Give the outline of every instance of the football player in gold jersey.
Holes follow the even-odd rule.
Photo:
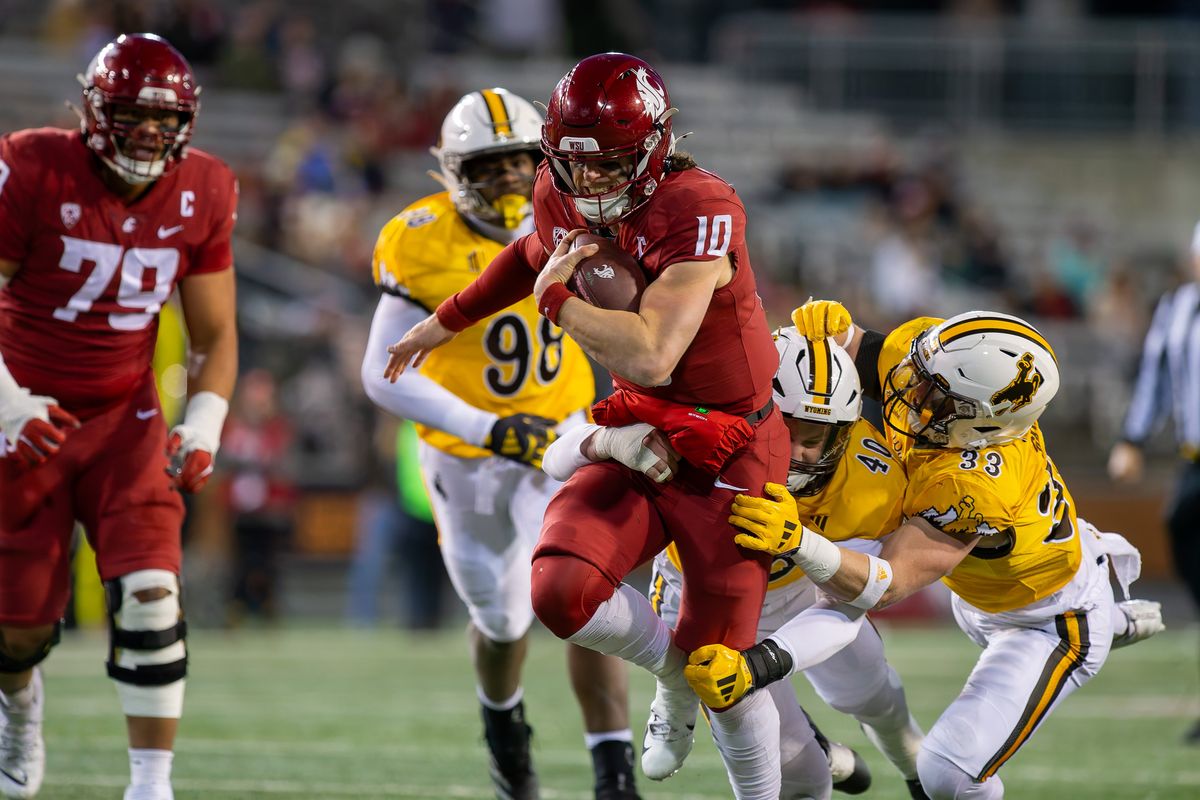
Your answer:
[[[431,313],[444,300],[471,283],[508,242],[532,230],[530,197],[539,151],[541,117],[529,102],[503,89],[487,89],[464,96],[445,118],[436,155],[446,190],[416,201],[384,226],[374,252],[373,275],[381,291],[362,368],[362,380],[368,396],[381,408],[417,423],[422,469],[430,494],[444,560],[454,587],[469,610],[471,647],[496,796],[521,800],[539,796],[522,701],[521,673],[533,614],[530,596],[531,557],[546,505],[559,485],[539,469],[543,450],[560,433],[586,421],[586,410],[595,396],[592,371],[581,349],[539,313],[529,296],[463,333],[393,385],[384,378],[388,344]],[[630,800],[638,797],[634,784],[625,667],[619,660],[568,644],[568,665],[586,728],[585,740],[594,758],[597,800]]]
[[[817,339],[847,333],[866,395],[883,399],[889,448],[908,474],[900,527],[886,537],[877,556],[844,549],[801,523],[794,502],[745,497],[736,502],[731,522],[741,530],[735,541],[751,549],[790,554],[821,588],[861,610],[887,605],[940,578],[953,590],[953,611],[959,626],[984,650],[965,687],[927,734],[917,759],[920,782],[931,798],[1000,798],[1005,792],[997,771],[1026,742],[1054,707],[1098,672],[1112,647],[1130,644],[1163,629],[1157,604],[1137,601],[1115,604],[1109,581],[1110,563],[1125,591],[1141,567],[1136,550],[1116,534],[1101,533],[1079,517],[1061,476],[1047,452],[1037,420],[1058,389],[1060,368],[1045,337],[1021,319],[1000,313],[972,312],[945,320],[921,317],[884,336],[851,327],[849,316],[839,304],[820,301],[799,308],[793,318],[801,332]],[[731,676],[738,692],[762,686],[792,670],[787,656],[765,664],[756,652],[729,653],[718,647],[688,667],[696,687]]]
[[[906,479],[881,433],[861,415],[862,391],[852,358],[828,339],[810,342],[791,327],[775,332],[780,365],[773,381],[773,397],[789,428],[792,452],[787,487],[778,490],[795,498],[802,521],[843,546],[878,554],[879,538],[899,525]],[[915,764],[923,733],[910,714],[899,677],[885,660],[882,642],[874,627],[862,624],[863,612],[849,613],[824,595],[790,556],[779,556],[772,565],[757,638],[776,636],[772,646],[793,650],[795,663],[806,662],[805,675],[829,705],[856,718],[867,734],[904,776],[914,797],[922,798]],[[851,749],[825,740],[806,718],[789,683],[779,682],[769,689],[780,716],[783,797],[828,798],[832,770],[833,788],[856,794],[868,789],[871,773]],[[608,453],[655,478],[670,479],[671,468],[666,442],[651,440],[657,453],[641,441],[652,431],[647,425],[605,429],[594,426],[573,430],[548,447],[542,468],[563,481],[578,467]],[[649,591],[655,611],[673,626],[678,618],[685,583],[674,543],[656,557]],[[777,635],[793,617],[805,611],[823,628],[818,634],[808,622],[799,642]],[[718,688],[710,696],[700,695],[711,708],[728,705]]]

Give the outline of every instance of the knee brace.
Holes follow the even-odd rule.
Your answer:
[[[559,638],[566,639],[581,629],[595,613],[597,608],[613,594],[616,586],[594,566],[580,558],[553,555],[535,557],[532,567],[532,600],[534,611],[542,623]]]
[[[174,573],[164,570],[140,570],[105,583],[110,623],[110,653],[107,665],[108,675],[116,682],[125,713],[131,716],[178,717],[182,706],[183,680],[187,672],[186,629],[179,597],[179,581]],[[165,589],[164,597],[150,600],[140,600],[137,593]]]
[[[60,642],[61,636],[61,621],[55,623],[51,636],[46,640],[34,654],[20,659],[10,656],[6,651],[2,635],[0,635],[0,673],[20,673],[30,669],[41,663],[49,654],[52,648]]]

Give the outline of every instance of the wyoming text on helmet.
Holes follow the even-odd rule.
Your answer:
[[[814,459],[790,459],[787,487],[792,494],[809,496],[821,491],[832,477],[846,449],[854,424],[861,416],[862,396],[859,379],[852,357],[830,339],[809,340],[792,326],[776,331],[775,340],[780,364],[773,380],[773,399],[787,421],[793,443],[802,442],[819,455]]]
[[[512,218],[523,216],[510,213],[498,199],[488,200],[483,194],[489,187],[488,182],[471,182],[468,166],[475,159],[511,153],[528,152],[535,162],[540,160],[539,140],[541,131],[542,117],[529,101],[502,88],[491,88],[467,94],[458,101],[444,119],[437,146],[429,150],[438,160],[441,170],[441,178],[460,213],[491,223],[512,227]],[[525,214],[529,213],[528,187],[522,197]]]
[[[953,317],[915,337],[908,355],[887,374],[884,390],[884,416],[890,428],[929,445],[963,449],[975,449],[1019,439],[1030,430],[1059,389],[1060,375],[1055,353],[1040,332],[1020,318],[996,312],[974,311]]]
[[[671,118],[678,112],[670,104],[664,80],[646,61],[623,53],[604,53],[585,58],[561,79],[550,98],[541,141],[543,150],[550,160],[554,188],[572,200],[578,212],[591,222],[607,225],[618,222],[650,197],[666,173],[668,161],[676,146],[671,129]],[[591,194],[574,179],[572,166],[613,161],[631,156],[632,164],[627,179],[599,194]]]
[[[174,169],[184,159],[200,104],[198,98],[201,90],[186,59],[167,41],[153,34],[122,34],[102,48],[78,79],[84,88],[81,127],[85,142],[118,176],[131,183],[143,183],[157,179]],[[178,115],[176,125],[159,125],[153,132],[143,127],[140,118],[119,114],[123,110],[160,110]],[[150,158],[135,158],[135,154],[145,147],[157,154]],[[136,138],[137,148],[131,140]]]

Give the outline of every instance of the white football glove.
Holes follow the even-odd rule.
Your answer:
[[[198,392],[189,401],[183,422],[172,429],[169,437],[166,451],[170,461],[167,472],[176,488],[192,494],[201,490],[214,470],[214,459],[219,447],[221,430],[228,410],[228,401],[214,392]]]
[[[71,430],[79,428],[81,424],[74,416],[62,409],[54,398],[32,394],[29,390],[18,385],[0,357],[0,433],[4,434],[6,454],[14,454],[27,466],[34,466],[44,462],[58,451]]]
[[[1113,637],[1112,649],[1124,647],[1146,639],[1164,630],[1165,625],[1162,619],[1161,606],[1159,602],[1140,599],[1132,599],[1116,603],[1117,607],[1124,615],[1127,621],[1127,627],[1125,633]]]
[[[572,428],[563,434],[547,448],[542,461],[542,469],[552,477],[561,481],[568,480],[575,471],[589,463],[612,459],[661,483],[672,478],[678,466],[678,457],[670,448],[664,437],[648,424],[639,423],[631,426],[610,427],[588,424]],[[591,457],[584,457],[582,450],[582,443],[591,436]],[[653,443],[660,452],[644,443],[651,434],[660,440]]]
[[[611,458],[638,472],[645,474],[657,483],[667,482],[673,476],[677,463],[670,452],[662,453],[656,452],[644,442],[656,429],[647,423],[638,423],[629,426],[613,427],[600,427],[592,439],[592,447],[594,454],[598,459]]]

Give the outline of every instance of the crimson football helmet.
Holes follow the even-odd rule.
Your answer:
[[[115,172],[129,183],[139,184],[158,179],[176,167],[184,159],[199,107],[198,96],[201,90],[186,59],[167,41],[153,34],[123,34],[102,48],[78,79],[83,86],[83,103],[81,126],[85,142]],[[114,112],[122,107],[171,111],[179,116],[179,125],[172,127],[158,126],[157,158],[146,160],[134,158],[127,150],[127,142],[142,124],[116,120]]]
[[[591,222],[603,225],[616,223],[648,199],[664,177],[669,156],[675,151],[675,139],[671,131],[671,117],[678,111],[671,106],[663,78],[645,61],[630,55],[610,52],[591,56],[581,61],[560,80],[551,96],[542,130],[541,146],[550,161],[554,188],[573,201],[576,210]],[[581,164],[610,162],[632,155],[633,166],[625,180],[599,194],[589,194],[585,187],[577,186],[571,168]]]

